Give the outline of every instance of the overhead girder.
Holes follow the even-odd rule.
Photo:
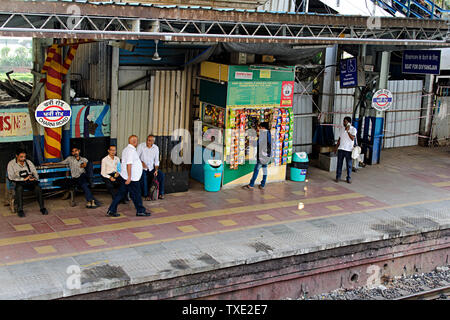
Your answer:
[[[99,5],[74,2],[37,2],[2,0],[0,4],[0,36],[24,36],[40,38],[72,38],[95,39],[157,39],[169,41],[239,42],[252,43],[262,42],[267,43],[344,44],[368,44],[377,45],[443,47],[450,46],[446,41],[448,32],[447,22],[440,20],[427,20],[403,18],[378,18],[375,26],[368,17],[308,14],[287,14],[239,10],[222,10],[180,7],[167,7],[107,4]],[[135,31],[132,23],[139,19],[139,31]]]

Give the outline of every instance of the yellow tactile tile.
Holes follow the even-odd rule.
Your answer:
[[[437,174],[438,177],[445,179],[449,179],[450,177],[449,175]]]
[[[34,247],[34,251],[35,249],[39,254],[43,254],[54,253],[56,252],[56,250],[53,246],[49,245],[48,246],[44,246]]]
[[[367,201],[363,201],[359,202],[356,202],[359,204],[366,207],[376,206],[372,203]]]
[[[311,213],[304,210],[293,210],[292,212],[297,215],[302,216],[310,215]]]
[[[296,191],[292,191],[293,194],[300,195],[304,195],[305,193],[305,191],[303,190],[300,190]]]
[[[323,190],[330,192],[335,192],[338,190],[336,188],[332,187],[324,187]]]
[[[234,220],[228,219],[230,220],[221,220],[218,222],[224,226],[232,226],[237,224]]]
[[[201,208],[206,207],[204,206],[206,205],[201,202],[196,202],[194,203],[190,203],[189,205],[194,208]]]
[[[199,231],[196,228],[190,225],[186,225],[188,226],[184,226],[178,227],[179,230],[186,233],[191,232]]]
[[[387,171],[396,173],[401,172],[399,170],[392,168],[386,168]]]
[[[21,225],[14,225],[14,227],[16,230],[17,231],[25,231],[34,230],[34,228],[29,224],[23,224]]]
[[[155,213],[163,213],[167,212],[167,209],[160,207],[156,207],[158,208],[152,208],[151,207],[150,212]]]
[[[91,246],[98,246],[105,245],[106,243],[103,239],[97,238],[98,239],[94,239],[86,240],[86,242]]]
[[[128,221],[124,222],[98,226],[79,228],[72,230],[66,230],[58,232],[51,232],[47,233],[13,237],[12,238],[0,239],[0,247],[13,244],[28,243],[45,240],[58,239],[104,232],[116,231],[131,228],[135,228],[177,222],[189,221],[195,219],[215,217],[229,217],[235,214],[249,213],[264,210],[268,210],[281,208],[294,207],[298,207],[298,200],[270,202],[262,204],[256,204],[244,206],[222,209],[216,209],[202,212],[198,212],[186,214],[187,213],[168,217],[157,217],[150,219],[135,221]],[[305,205],[319,203],[352,199],[365,198],[364,195],[357,193],[344,194],[329,196],[308,198],[302,200]],[[435,202],[437,200],[431,200],[419,203]]]
[[[450,185],[450,181],[446,181],[444,182],[434,183],[431,185],[433,185],[437,187],[449,187]]]
[[[153,236],[154,235],[149,232],[137,232],[139,233],[134,233],[135,236],[139,239],[143,239],[152,238]]]
[[[275,197],[271,195],[262,195],[262,198],[266,200],[276,199],[275,198]]]
[[[226,199],[227,202],[231,204],[239,203],[243,202],[242,200],[235,198],[229,198],[231,199]]]
[[[272,216],[268,214],[264,214],[266,215],[258,215],[257,217],[262,220],[267,221],[271,220],[275,220],[276,219]]]
[[[337,211],[342,210],[342,208],[338,206],[334,205],[330,205],[332,206],[326,206],[326,208],[332,211]]]
[[[76,218],[70,218],[68,219],[62,219],[63,223],[67,225],[73,225],[80,224],[82,223],[80,219]]]
[[[5,217],[13,216],[17,215],[16,213],[12,213],[12,212],[8,210],[8,211],[2,213],[2,216]]]

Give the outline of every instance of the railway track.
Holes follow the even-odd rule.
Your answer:
[[[420,292],[405,296],[395,299],[396,300],[435,300],[439,298],[440,296],[444,295],[449,296],[450,294],[450,285],[446,286],[429,290]]]

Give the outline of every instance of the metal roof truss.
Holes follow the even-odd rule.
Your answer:
[[[439,47],[449,46],[446,41],[449,28],[441,28],[447,24],[440,23],[439,28],[434,27],[430,28],[418,23],[416,27],[410,23],[406,26],[384,24],[377,28],[369,23],[365,25],[361,23],[361,17],[355,18],[360,23],[350,24],[340,24],[337,16],[334,24],[292,24],[279,22],[209,21],[202,19],[194,19],[151,18],[80,14],[9,12],[0,11],[0,36],[20,36],[40,38],[67,38],[132,40],[143,39],[158,39],[168,41],[236,42],[252,43],[265,42],[324,44],[353,44],[434,46]]]

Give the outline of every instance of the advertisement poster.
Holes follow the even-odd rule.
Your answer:
[[[72,106],[72,112],[73,114],[71,122],[71,138],[89,138],[110,136],[110,105],[98,104],[100,105],[76,105]]]
[[[0,142],[30,141],[32,141],[33,137],[31,123],[29,113],[27,109],[8,109],[4,111],[0,111]]]

